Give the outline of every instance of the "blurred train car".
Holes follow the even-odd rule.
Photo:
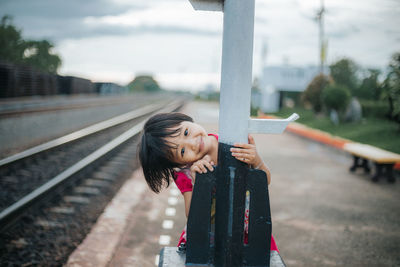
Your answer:
[[[93,83],[90,80],[76,77],[72,76],[62,76],[58,75],[57,77],[58,85],[58,90],[59,94],[88,94],[95,93],[95,87]]]
[[[5,62],[0,62],[0,98],[15,97],[27,96],[40,95],[53,95],[58,93],[57,86],[58,88],[56,75],[51,74],[38,71],[33,68],[29,66],[12,64]]]
[[[0,61],[0,98],[22,97],[25,96],[67,94],[65,95],[78,94],[117,94],[128,93],[128,88],[114,83],[92,83],[90,80],[78,77],[70,76],[64,76],[42,72],[35,69],[29,66],[7,63],[9,62]]]

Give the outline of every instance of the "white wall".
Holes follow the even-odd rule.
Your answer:
[[[272,86],[276,88],[280,91],[296,91],[300,92],[304,91],[307,86],[311,81],[319,72],[319,68],[315,66],[301,67],[297,67],[286,65],[281,66],[268,66],[263,69],[263,74],[261,78],[262,87],[265,88],[268,86]]]

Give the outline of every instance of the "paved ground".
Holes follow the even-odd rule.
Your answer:
[[[388,184],[385,180],[375,184],[362,174],[349,174],[348,169],[351,163],[350,157],[341,152],[287,133],[280,135],[255,135],[258,150],[271,170],[272,180],[270,187],[270,197],[274,236],[283,258],[288,266],[400,266],[400,181],[394,184]],[[124,229],[115,251],[105,250],[106,257],[102,258],[103,266],[155,266],[160,248],[166,245],[175,245],[186,220],[184,213],[183,200],[178,191],[173,187],[157,195],[149,191],[144,185],[140,172],[136,172],[131,180],[131,187],[136,189],[136,193],[125,196],[125,202],[129,204],[130,213],[120,223]],[[191,115],[210,132],[217,132],[217,104],[194,102],[185,107],[184,112]],[[90,244],[88,239],[71,257],[68,265],[101,266],[101,260],[97,261],[86,251]],[[169,214],[175,209],[176,215]],[[98,238],[91,241],[99,243]],[[106,237],[102,242],[107,243]]]

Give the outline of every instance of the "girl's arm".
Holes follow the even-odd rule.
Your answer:
[[[213,167],[214,163],[209,155],[205,155],[203,158],[193,163],[190,168],[193,183],[195,183],[196,175],[196,173],[207,173],[208,169],[209,171],[213,171],[214,169]]]
[[[268,185],[270,184],[271,180],[271,175],[270,171],[266,165],[262,160],[261,158],[261,163],[260,165],[252,166],[254,168],[261,170],[265,172],[267,176]]]
[[[248,164],[253,168],[257,169],[262,170],[266,173],[267,177],[268,184],[270,184],[271,179],[271,175],[269,170],[257,152],[256,147],[256,145],[254,139],[250,134],[248,137],[249,144],[236,143],[234,144],[234,148],[231,148],[232,156],[233,156],[238,160]]]
[[[185,206],[185,212],[187,218],[189,213],[191,201],[192,195],[192,191],[186,191],[188,192],[184,192],[183,194]]]
[[[194,183],[195,183],[196,173],[207,173],[208,170],[213,171],[214,169],[212,165],[214,165],[214,162],[212,161],[210,156],[206,155],[203,158],[193,163],[190,169],[193,182]],[[189,213],[192,195],[192,191],[188,191],[183,193],[185,205],[185,209],[186,217],[188,217]]]

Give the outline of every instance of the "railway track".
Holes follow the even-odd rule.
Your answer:
[[[0,260],[1,266],[30,265],[62,265],[66,260],[69,254],[81,241],[109,201],[136,166],[136,155],[137,137],[148,117],[155,112],[166,112],[176,110],[182,105],[180,101],[175,101],[166,106],[162,103],[147,106],[86,128],[22,152],[7,158],[0,160],[0,185],[2,189],[0,193],[0,237],[2,241],[0,247]]]
[[[96,107],[112,106],[132,102],[132,98],[128,97],[102,97],[94,95],[85,98],[69,97],[57,97],[55,96],[44,101],[40,99],[34,100],[28,98],[25,100],[14,100],[11,98],[4,100],[0,99],[0,118],[8,118],[12,117],[23,116],[27,114],[42,113],[55,112],[67,110],[79,110]],[[137,98],[144,100],[149,98],[149,96],[138,93],[129,95],[133,95]]]

